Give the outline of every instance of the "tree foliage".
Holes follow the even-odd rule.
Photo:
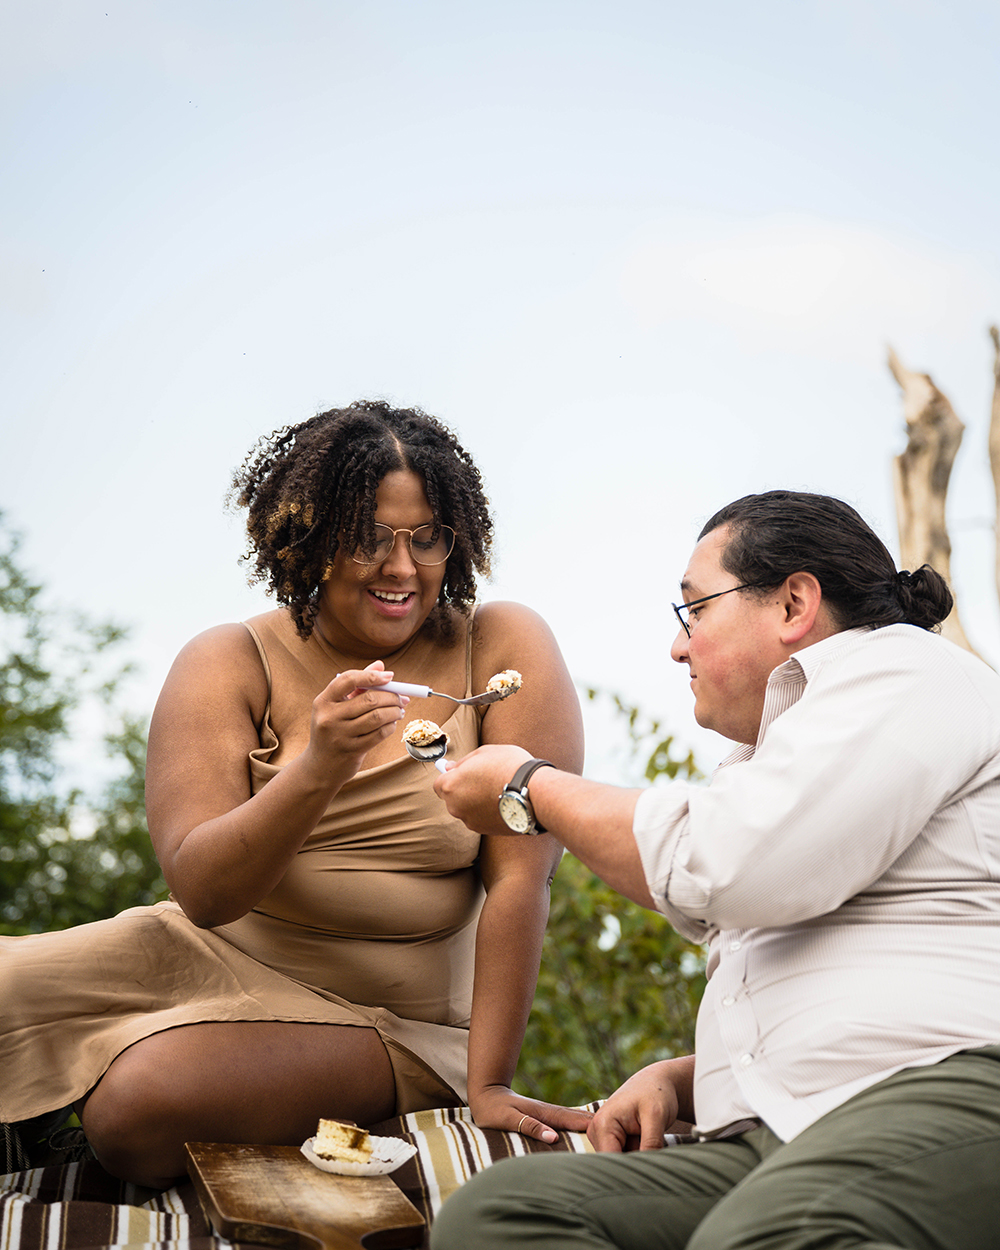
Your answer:
[[[163,896],[165,889],[146,830],[143,801],[145,725],[122,714],[104,738],[113,776],[96,799],[60,782],[61,751],[77,732],[76,714],[90,704],[110,708],[127,668],[111,658],[126,636],[120,627],[44,610],[40,590],[20,567],[18,537],[5,527],[0,513],[0,933],[13,934],[59,929],[112,915],[119,910]]]
[[[694,1051],[694,1021],[705,984],[705,950],[683,939],[663,917],[621,897],[568,852],[563,858],[554,881],[537,991],[526,1031],[516,1087],[522,1093],[566,1105],[579,1105],[608,1095],[638,1068],[657,1060]],[[648,781],[699,776],[692,756],[674,759],[673,740],[656,720],[647,720],[640,710],[611,695],[616,710],[625,720],[633,751],[645,761],[644,774]],[[589,690],[588,698],[599,698],[599,691]]]

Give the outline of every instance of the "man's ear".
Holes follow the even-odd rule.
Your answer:
[[[822,591],[818,579],[812,573],[798,572],[787,577],[782,589],[784,614],[780,635],[783,644],[795,646],[801,644],[816,627],[822,603]]]

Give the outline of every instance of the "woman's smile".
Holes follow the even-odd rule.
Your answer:
[[[375,601],[379,610],[388,616],[398,618],[405,617],[414,605],[417,597],[415,591],[395,591],[383,589],[369,588],[368,593]]]

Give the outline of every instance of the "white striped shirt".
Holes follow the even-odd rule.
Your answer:
[[[709,983],[698,1017],[695,1104],[699,1132],[710,1134],[749,1116],[757,1116],[786,1141],[854,1094],[903,1068],[934,1063],[957,1051],[1000,1042],[1000,677],[971,654],[920,628],[901,625],[839,633],[799,652],[770,675],[757,746],[740,746],[718,768],[709,786],[675,782],[643,792],[632,824],[651,895],[678,931],[697,941],[709,940]]]

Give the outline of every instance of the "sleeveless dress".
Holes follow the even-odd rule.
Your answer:
[[[397,1114],[466,1102],[466,1065],[476,927],[484,895],[475,864],[480,838],[448,813],[432,789],[437,770],[408,756],[361,771],[343,786],[273,892],[237,922],[206,930],[196,927],[172,900],[64,931],[0,939],[0,1122],[18,1121],[69,1105],[92,1088],[117,1056],[135,1042],[169,1028],[205,1021],[296,1021],[374,1028],[385,1045],[395,1077]],[[307,668],[302,678],[322,690],[333,674],[320,642],[303,650],[286,613],[274,612],[247,625],[260,652],[268,683],[268,704],[250,764],[254,794],[281,769],[281,745],[270,723],[272,672],[293,663]],[[475,708],[459,706],[446,724],[455,758],[478,746],[480,717]],[[466,694],[471,693],[471,621],[466,636]]]

